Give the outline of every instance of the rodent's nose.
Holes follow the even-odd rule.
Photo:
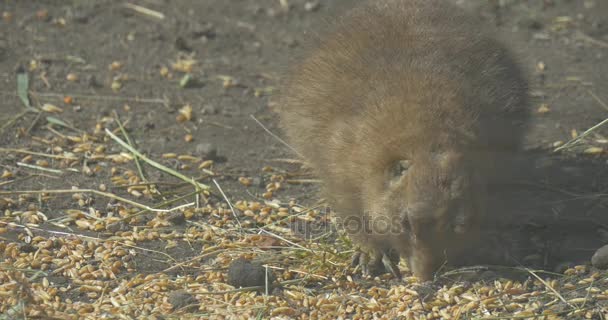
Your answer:
[[[440,264],[433,257],[427,253],[421,252],[415,252],[408,258],[408,265],[414,276],[415,276],[421,281],[428,281],[433,279],[434,274],[438,269]]]

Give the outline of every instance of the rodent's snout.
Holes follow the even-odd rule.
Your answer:
[[[430,250],[418,249],[414,248],[407,260],[408,260],[408,265],[413,274],[421,281],[428,281],[433,279],[435,273],[441,266],[445,261],[442,257],[437,255],[438,252],[434,252]]]

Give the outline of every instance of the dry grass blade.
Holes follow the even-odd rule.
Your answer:
[[[209,191],[210,187],[204,184],[202,184],[178,172],[160,164],[148,158],[144,155],[119,138],[106,128],[105,131],[111,138],[123,147],[150,165],[158,169],[174,176],[186,182],[190,183],[199,190],[204,190]]]
[[[589,128],[577,137],[569,141],[563,145],[555,149],[554,148],[554,152],[560,151],[570,147],[579,142],[579,141],[607,123],[608,123],[608,118]]]
[[[63,190],[26,190],[4,191],[0,191],[0,195],[6,195],[29,194],[63,194],[86,193],[92,193],[119,201],[125,203],[132,205],[135,207],[149,211],[156,212],[172,212],[190,206],[194,205],[194,203],[190,203],[173,208],[169,209],[158,209],[147,206],[122,197],[106,192],[99,191],[94,189],[65,189]]]
[[[17,165],[23,167],[34,169],[51,173],[59,174],[63,174],[63,171],[55,169],[45,168],[40,166],[28,164],[20,162],[17,162]]]
[[[0,226],[7,225],[12,227],[16,227],[31,230],[35,230],[40,232],[47,233],[64,236],[86,239],[95,241],[102,242],[112,241],[128,247],[147,252],[151,252],[168,257],[171,261],[176,261],[174,258],[166,253],[159,251],[129,244],[113,238],[103,239],[80,234],[65,232],[51,230],[30,226],[26,226],[13,223],[9,223],[0,221]]]
[[[300,153],[294,148],[275,134],[273,133],[257,119],[254,115],[250,115],[251,118],[264,130],[270,135],[278,141],[280,142],[302,158],[304,158],[302,154]]]
[[[37,152],[27,150],[23,149],[7,148],[0,148],[0,152],[5,153],[19,153],[32,155],[49,158],[53,159],[72,160],[78,160],[78,158],[73,156],[65,155],[64,156],[60,155],[56,155]]]
[[[594,38],[580,31],[577,31],[576,35],[580,38],[591,43],[599,46],[604,48],[608,48],[608,42],[605,42]]]
[[[288,240],[287,239],[276,234],[275,234],[261,228],[260,233],[264,233],[269,235],[275,238],[285,242],[291,245],[306,251],[308,251],[312,253],[315,253],[314,250],[304,247],[298,244]]]
[[[62,93],[51,93],[43,92],[29,91],[34,95],[41,97],[47,97],[62,98],[66,96],[70,96],[76,99],[108,101],[129,102],[152,103],[165,105],[169,102],[166,99],[154,98],[124,97],[118,96],[91,95],[82,94]]]
[[[235,211],[233,206],[231,202],[226,195],[220,186],[214,178],[213,180],[212,180],[229,206],[232,212],[233,216],[237,223],[239,227],[239,229],[242,229],[242,226]]]
[[[125,3],[124,5],[125,7],[137,12],[143,14],[162,20],[166,17],[163,13],[137,5],[129,3]]]
[[[526,268],[527,272],[531,274],[556,296],[558,298],[564,303],[569,306],[573,309],[577,309],[571,304],[556,290],[545,281],[541,278],[533,271],[529,269]]]
[[[195,261],[204,259],[214,255],[217,255],[223,252],[227,251],[227,249],[218,249],[218,247],[213,247],[206,250],[207,252],[182,262],[177,263],[161,272],[165,273],[175,269],[179,268],[188,264]]]
[[[155,206],[156,208],[153,210],[160,210],[157,208],[163,207],[188,198],[196,195],[200,192],[199,191],[196,191],[183,195],[174,199],[171,199],[163,202]],[[125,221],[141,215],[150,211],[151,210],[143,209],[142,210],[135,213],[126,217],[120,219],[117,221]],[[174,208],[170,210],[173,211],[184,208],[189,206],[196,205],[194,204],[196,203],[192,202],[180,206],[174,207]]]
[[[116,122],[123,136],[128,144],[134,149],[135,149],[131,140],[118,116],[117,112],[114,110],[113,114]],[[146,182],[148,181],[145,176],[142,169],[140,162],[139,163],[139,158],[135,156],[134,158],[135,164],[142,180],[142,181]]]
[[[607,104],[598,96],[592,91],[590,90],[588,90],[588,92],[604,109],[608,111],[608,104]]]

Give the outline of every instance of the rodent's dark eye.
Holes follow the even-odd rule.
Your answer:
[[[404,175],[406,173],[410,166],[410,161],[406,160],[398,160],[400,161],[395,161],[389,169],[390,170],[389,172],[391,180],[393,179],[397,179]]]

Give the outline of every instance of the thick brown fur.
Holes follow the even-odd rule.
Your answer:
[[[447,259],[468,248],[474,248],[474,239],[484,214],[485,184],[493,177],[494,167],[504,153],[515,152],[521,143],[526,118],[527,86],[522,72],[508,50],[489,33],[485,25],[464,11],[442,0],[374,0],[350,11],[336,22],[332,30],[320,40],[319,46],[293,68],[281,93],[278,109],[282,127],[293,147],[305,157],[324,183],[324,192],[331,204],[339,223],[346,227],[352,239],[373,258],[379,259],[384,253],[393,252],[408,260],[410,269],[421,279],[428,280]]]

